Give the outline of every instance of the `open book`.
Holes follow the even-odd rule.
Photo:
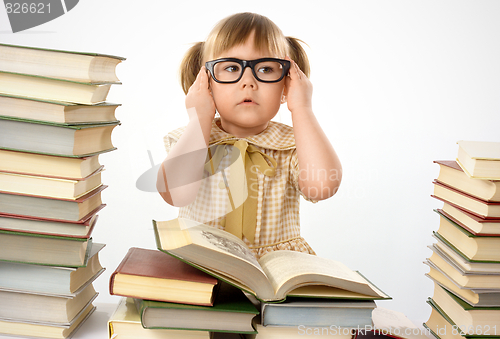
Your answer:
[[[304,253],[289,251],[277,251],[269,253],[257,260],[243,241],[235,236],[229,233],[192,220],[178,218],[170,221],[153,222],[158,249],[174,256],[200,269],[253,295],[258,299],[264,301],[282,301],[288,296],[354,299],[390,299],[390,297],[376,287],[360,274],[351,270],[342,263],[328,259]]]

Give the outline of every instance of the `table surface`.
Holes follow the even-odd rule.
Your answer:
[[[116,308],[119,303],[95,303],[96,309],[90,317],[84,323],[77,331],[73,336],[72,339],[108,339],[107,322],[110,317]],[[0,335],[0,339],[5,339],[22,338],[24,337],[16,337],[10,336]]]

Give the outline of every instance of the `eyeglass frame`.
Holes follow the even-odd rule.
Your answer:
[[[290,61],[284,59],[272,58],[263,58],[252,60],[243,60],[235,58],[222,58],[209,61],[205,63],[205,68],[209,71],[215,82],[228,84],[232,83],[236,83],[241,80],[245,70],[248,66],[250,68],[255,79],[261,82],[266,83],[274,83],[279,82],[288,74],[290,67]],[[240,75],[236,80],[232,81],[222,81],[217,79],[214,75],[214,65],[220,62],[224,62],[226,61],[230,61],[238,63],[242,68]],[[274,61],[280,63],[283,67],[282,74],[279,79],[275,80],[263,80],[258,77],[255,72],[254,68],[257,64],[266,61]]]

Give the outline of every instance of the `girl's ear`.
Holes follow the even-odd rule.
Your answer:
[[[281,98],[281,104],[287,103],[286,102],[287,95],[288,97],[289,82],[288,75],[285,80],[285,82]]]
[[[204,70],[206,71],[206,73],[208,80],[208,89],[211,90],[211,80],[212,82],[211,74],[208,70]]]
[[[287,102],[286,95],[283,93],[281,97],[281,104],[283,104]]]

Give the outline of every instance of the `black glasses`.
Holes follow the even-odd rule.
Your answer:
[[[285,75],[287,75],[290,68],[290,62],[286,60],[274,58],[264,58],[253,60],[242,60],[234,58],[222,58],[211,61],[207,61],[205,65],[214,80],[219,83],[235,83],[240,80],[246,67],[250,67],[255,78],[259,81],[266,83],[272,83],[281,81]]]

